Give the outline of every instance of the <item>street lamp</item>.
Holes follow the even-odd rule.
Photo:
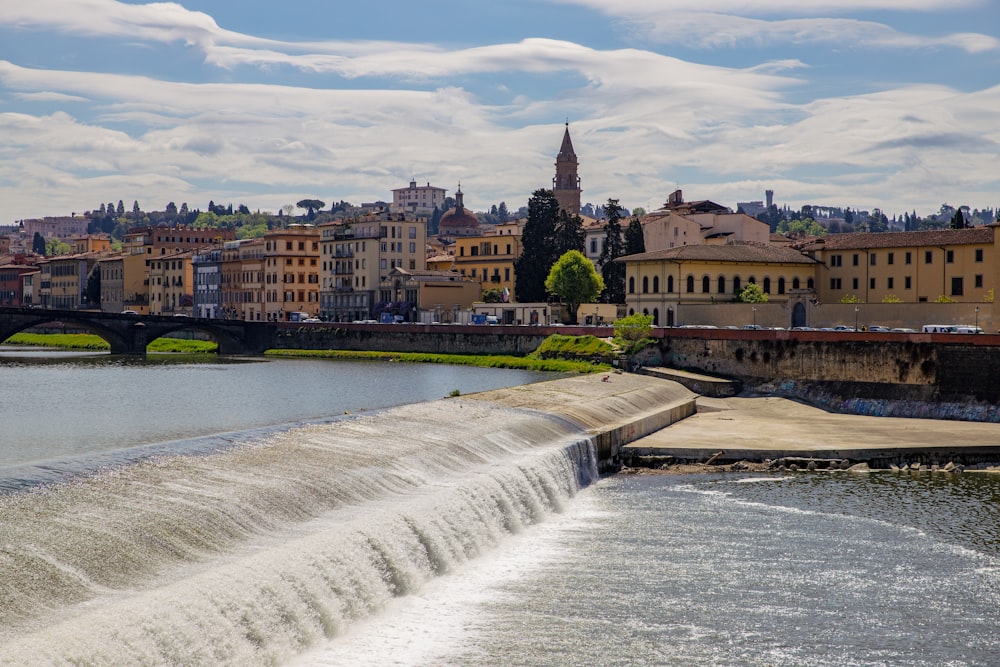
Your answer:
[[[979,307],[978,304],[975,308],[975,323],[977,334],[978,332],[978,323]]]
[[[855,306],[854,310],[855,314],[855,325],[854,329],[856,333],[858,331],[858,328],[859,306]]]
[[[756,329],[756,311],[757,309],[755,305],[753,307],[752,305],[753,321],[753,328]]]

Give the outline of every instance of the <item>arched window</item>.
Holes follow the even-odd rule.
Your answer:
[[[653,317],[652,324],[655,326],[659,326],[659,317],[658,308],[654,308],[653,311]]]
[[[735,276],[733,279],[733,294],[738,295],[741,290],[741,280],[739,276]]]
[[[659,279],[658,275],[653,277],[652,285],[652,289],[653,293],[659,293]]]
[[[710,293],[710,279],[708,275],[703,276],[702,283],[702,293]]]
[[[810,277],[807,281],[807,288],[810,289],[814,289],[814,279]]]
[[[634,315],[635,313],[634,309],[632,308],[630,308],[629,311],[629,315]]]
[[[784,277],[779,277],[778,282],[778,294],[785,294],[786,288],[786,282]]]
[[[635,293],[635,280],[634,276],[630,276],[629,279],[628,287],[628,291],[631,295]]]
[[[642,281],[642,293],[645,294],[649,292],[649,280],[648,276],[643,276]]]
[[[643,315],[649,315],[648,309],[646,308],[644,308],[643,311]]]
[[[750,276],[747,281],[748,284],[755,284],[756,282],[756,280],[754,276]]]
[[[667,276],[667,292],[669,293],[673,293],[674,291],[674,279],[672,275]]]
[[[794,277],[792,283],[792,289],[796,289],[796,290],[800,289],[800,280],[798,277]]]
[[[771,293],[771,281],[769,277],[765,277],[763,283],[763,291],[766,295]]]
[[[686,281],[687,285],[686,286],[686,291],[689,293],[694,293],[695,289],[694,290],[695,284],[695,280],[693,275],[688,275]]]
[[[717,280],[717,292],[720,294],[725,294],[725,276],[720,275]]]

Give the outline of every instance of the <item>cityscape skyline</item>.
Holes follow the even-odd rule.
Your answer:
[[[584,202],[599,204],[614,196],[628,207],[658,208],[673,189],[733,206],[775,189],[779,206],[811,204],[932,213],[942,204],[996,207],[1000,188],[996,167],[1000,134],[993,118],[1000,105],[1000,41],[978,30],[1000,24],[1000,8],[981,0],[883,0],[808,4],[766,0],[749,9],[730,0],[659,2],[631,0],[606,7],[594,0],[525,0],[488,7],[446,0],[412,4],[386,1],[325,8],[296,0],[278,6],[259,0],[236,4],[205,0],[165,3],[43,0],[0,8],[0,196],[0,222],[84,211],[112,199],[158,211],[171,201],[203,209],[209,200],[272,211],[305,198],[358,202],[384,199],[390,190],[413,179],[455,191],[460,181],[468,207],[478,211],[503,201],[514,211],[538,188],[549,186],[563,124],[568,121],[579,160]]]

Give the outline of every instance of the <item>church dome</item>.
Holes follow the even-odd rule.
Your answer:
[[[456,206],[443,214],[439,222],[439,229],[463,229],[478,228],[480,225],[478,218],[473,214],[464,208],[463,198],[463,194],[460,188],[456,191]]]

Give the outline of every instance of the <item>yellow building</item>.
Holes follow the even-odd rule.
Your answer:
[[[40,260],[38,264],[39,272],[36,301],[42,308],[75,310],[89,307],[86,294],[88,278],[90,271],[102,256],[94,251],[77,254],[56,256]]]
[[[425,322],[449,322],[458,321],[457,313],[469,310],[480,295],[480,288],[477,282],[454,271],[410,270],[398,267],[391,270],[381,286],[381,302],[395,304],[395,308],[388,311],[394,316],[398,315],[404,321],[418,321],[423,316]]]
[[[264,237],[264,261],[265,269],[263,279],[265,321],[287,321],[291,312],[304,312],[310,315],[318,315],[320,311],[320,246],[321,232],[318,227],[310,225],[290,225],[285,229],[268,232]]]
[[[521,227],[513,222],[497,226],[493,234],[473,237],[456,238],[454,246],[453,269],[463,275],[479,282],[482,290],[491,289],[503,290],[505,288],[513,295],[515,278],[514,263],[522,252],[521,238]]]
[[[193,270],[192,259],[194,251],[189,250],[156,257],[149,260],[149,315],[191,315],[193,303]]]
[[[917,303],[948,301],[981,303],[992,299],[997,267],[995,225],[965,229],[831,235],[807,245],[804,250],[822,262],[817,279],[819,301],[834,304],[843,300],[864,303],[898,302]]]
[[[618,261],[626,263],[626,302],[629,314],[640,313],[653,315],[653,325],[670,326],[677,322],[677,311],[683,305],[733,302],[744,287],[750,283],[759,284],[772,302],[787,301],[792,290],[814,290],[817,260],[791,249],[760,244],[693,244],[622,257]]]

